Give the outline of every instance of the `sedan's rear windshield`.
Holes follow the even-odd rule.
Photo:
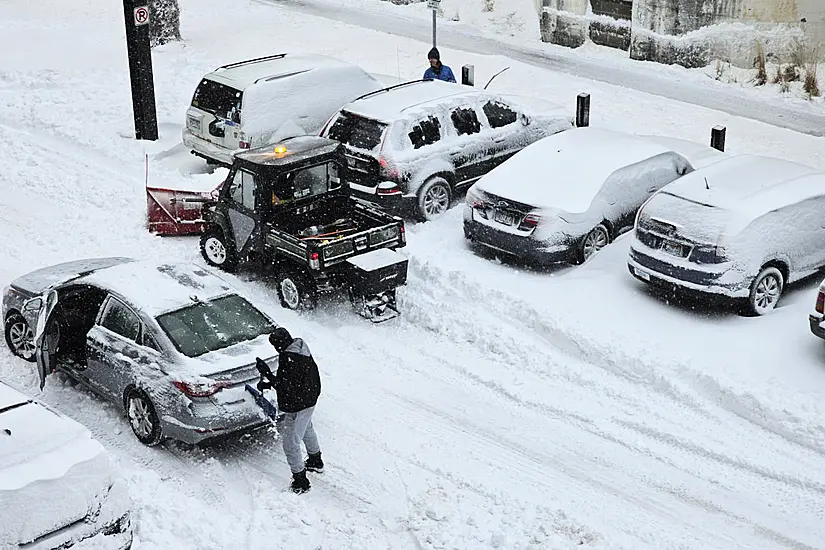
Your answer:
[[[229,295],[206,302],[200,302],[175,311],[158,316],[157,320],[160,326],[169,337],[179,352],[189,357],[195,357],[242,342],[254,339],[263,334],[269,333],[275,328],[267,317],[246,300],[238,295]]]
[[[234,106],[238,112],[241,107],[242,92],[231,87],[208,79],[203,79],[196,90],[192,100],[192,106],[224,118]]]
[[[336,120],[329,130],[328,137],[335,140],[356,148],[370,151],[377,148],[380,144],[382,135],[387,125],[380,122],[348,113],[342,113]]]

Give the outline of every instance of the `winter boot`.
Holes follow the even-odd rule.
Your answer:
[[[324,464],[321,457],[321,452],[319,452],[314,454],[310,453],[305,461],[305,466],[306,470],[317,473],[323,473],[324,469]]]
[[[299,494],[309,491],[310,487],[310,483],[306,476],[306,470],[297,473],[293,473],[293,480],[291,485],[291,489],[294,493]]]

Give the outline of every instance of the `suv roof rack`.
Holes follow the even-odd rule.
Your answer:
[[[219,67],[219,69],[227,69],[249,64],[261,62],[285,57],[288,53],[279,53],[281,54],[276,54],[237,62],[224,65]]]
[[[417,80],[408,81],[394,85],[371,92],[367,93],[352,100],[353,102],[360,100],[382,93],[386,92],[390,90],[406,86],[418,83],[430,81],[430,79],[419,79]]]

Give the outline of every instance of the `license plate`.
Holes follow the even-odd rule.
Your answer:
[[[636,276],[637,276],[646,281],[650,281],[650,274],[640,269],[634,267],[633,269]]]
[[[513,225],[515,221],[513,216],[505,212],[500,211],[496,211],[494,215],[494,220],[499,223],[507,225]]]
[[[667,253],[675,256],[682,257],[683,255],[683,246],[677,243],[665,242],[663,246],[663,250]]]
[[[200,120],[199,119],[190,117],[188,120],[189,122],[189,126],[191,129],[200,130],[201,128]]]

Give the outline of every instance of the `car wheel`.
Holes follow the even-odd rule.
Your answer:
[[[317,291],[312,281],[307,277],[290,270],[286,270],[279,273],[276,285],[278,296],[281,304],[284,308],[293,310],[304,309],[312,309],[316,307],[317,303]]]
[[[582,240],[579,246],[577,257],[577,263],[581,264],[588,260],[600,250],[609,244],[610,240],[607,228],[603,225],[599,224],[590,231]]]
[[[202,256],[209,265],[216,267],[228,272],[234,271],[237,266],[237,259],[234,249],[226,240],[222,231],[217,228],[213,228],[206,231],[201,237],[200,246]]]
[[[153,446],[158,444],[162,438],[162,432],[158,414],[151,400],[145,392],[136,388],[132,388],[126,393],[125,400],[125,406],[129,423],[135,435],[140,442],[148,446]]]
[[[756,315],[763,315],[768,313],[776,307],[784,288],[784,278],[780,270],[775,267],[765,267],[759,273],[752,283],[748,300],[747,307],[748,313]]]
[[[422,221],[428,221],[436,219],[445,213],[448,209],[452,200],[450,185],[444,178],[436,176],[429,179],[422,185],[417,194],[417,216]]]
[[[26,321],[20,314],[15,313],[8,316],[5,323],[5,336],[7,345],[14,355],[22,358],[27,361],[31,362],[35,362],[35,352],[34,333]]]

